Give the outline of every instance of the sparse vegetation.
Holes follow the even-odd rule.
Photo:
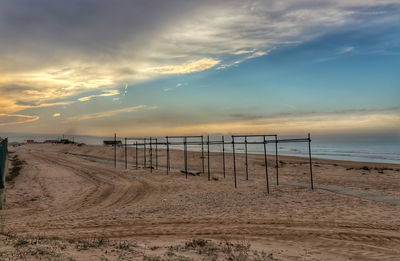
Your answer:
[[[21,170],[26,163],[25,161],[19,159],[18,155],[16,154],[10,159],[12,167],[9,169],[8,175],[6,175],[6,180],[7,182],[11,182],[19,175]]]

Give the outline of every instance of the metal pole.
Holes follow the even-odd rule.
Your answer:
[[[275,152],[276,168],[276,184],[279,185],[279,181],[278,168],[279,170],[278,161],[278,142],[277,135],[275,135]]]
[[[156,148],[156,169],[158,169],[158,140],[156,137],[155,141],[156,139],[156,146],[155,144]]]
[[[248,158],[247,143],[247,136],[245,136],[245,152],[246,168],[246,180],[248,180]]]
[[[153,165],[153,161],[152,146],[152,139],[150,136],[150,147],[149,151],[150,155],[150,170],[152,173]]]
[[[211,179],[210,174],[210,156],[209,141],[209,136],[207,136],[207,148],[208,164],[208,181],[212,180]]]
[[[136,169],[138,169],[138,142],[136,141],[135,156],[136,159],[135,160]]]
[[[223,172],[224,178],[226,178],[226,174],[225,161],[225,151],[224,140],[224,136],[222,136],[222,149],[223,165]]]
[[[185,174],[187,180],[188,173],[187,158],[187,138],[185,135],[184,140],[184,160]]]
[[[169,173],[169,167],[170,169],[169,162],[169,145],[168,136],[166,136],[167,150],[167,161],[166,166],[167,164],[166,172],[168,176]]]
[[[235,144],[234,137],[233,135],[232,138],[232,144],[233,156],[233,160],[234,174],[234,178],[235,188],[237,188],[237,184],[236,171],[236,166],[235,153],[235,149],[234,142]]]
[[[116,136],[116,132],[114,135],[114,167],[116,168],[117,167],[116,164],[117,164],[116,161],[116,156],[117,152],[116,145],[117,147]]]
[[[265,136],[263,137],[264,145],[264,156],[265,164],[266,178],[267,192],[269,195],[269,187],[268,172],[267,155],[267,146]]]
[[[202,171],[203,175],[205,173],[204,158],[204,151],[203,140],[203,136],[201,136],[201,149],[202,155],[201,153],[202,163]]]
[[[146,168],[146,138],[144,138],[144,168]]]
[[[309,156],[310,171],[311,185],[312,191],[314,188],[313,182],[312,167],[312,163],[311,148],[311,144],[310,133],[308,133],[308,140]]]
[[[127,139],[125,136],[125,169],[127,169]]]

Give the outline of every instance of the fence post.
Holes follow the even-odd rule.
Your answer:
[[[116,169],[117,165],[116,160],[117,148],[116,133],[114,135],[114,166]]]
[[[170,167],[169,162],[170,164],[169,159],[169,143],[168,136],[166,136],[167,149],[166,158],[167,159],[166,166],[167,164],[166,172],[167,176],[169,173],[169,169]]]
[[[138,142],[136,141],[135,156],[136,159],[135,160],[136,169],[138,169]]]
[[[277,135],[275,135],[275,152],[276,168],[276,184],[279,185],[279,180],[278,171],[279,167],[278,162],[278,142]]]
[[[203,139],[203,134],[201,137],[201,150],[202,166],[202,171],[203,175],[205,173],[204,158],[204,149],[203,142],[204,144]]]
[[[147,162],[146,157],[146,138],[144,138],[144,168],[146,168],[146,160]]]
[[[152,173],[153,164],[153,160],[152,147],[152,137],[150,137],[150,146],[149,150],[150,156],[150,172]]]
[[[312,167],[312,163],[311,148],[311,142],[310,133],[308,133],[308,142],[309,154],[309,158],[310,172],[311,186],[312,190],[314,189],[313,180]]]
[[[245,136],[245,152],[246,168],[246,180],[248,180],[248,158],[247,143],[247,136]]]
[[[267,145],[266,141],[265,136],[263,136],[264,150],[264,156],[265,164],[266,178],[267,192],[269,195],[269,188],[268,171],[267,154]]]
[[[237,184],[236,169],[235,151],[235,145],[234,136],[232,136],[232,145],[233,155],[233,159],[234,175],[234,180],[235,188],[237,188]]]
[[[187,138],[185,135],[184,140],[184,160],[185,176],[187,180],[188,172],[187,157]]]
[[[224,178],[226,178],[226,174],[225,159],[225,151],[224,140],[224,136],[222,136],[222,149],[223,165],[223,172]]]
[[[125,169],[127,169],[127,139],[125,136]]]
[[[158,171],[158,140],[156,137],[155,141],[156,139],[156,146],[155,144],[156,148],[156,168]]]
[[[208,163],[208,181],[212,180],[211,179],[210,174],[210,156],[209,141],[209,136],[207,136],[207,147]]]

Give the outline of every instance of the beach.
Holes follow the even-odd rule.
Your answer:
[[[267,194],[264,157],[260,154],[248,154],[248,180],[246,180],[245,154],[236,154],[237,188],[234,187],[232,153],[225,153],[226,174],[224,178],[221,153],[210,152],[210,180],[208,180],[208,159],[204,157],[205,169],[203,174],[201,152],[188,151],[188,176],[184,174],[183,151],[171,149],[171,170],[166,174],[166,150],[158,150],[157,170],[153,149],[153,169],[136,166],[135,148],[128,148],[128,164],[125,170],[124,147],[117,148],[117,168],[114,168],[114,148],[105,146],[48,144],[32,144],[10,148],[10,158],[16,156],[25,162],[20,174],[7,186],[7,210],[1,212],[2,230],[0,252],[6,257],[18,254],[30,256],[28,250],[39,246],[53,251],[49,255],[76,260],[88,260],[93,256],[106,258],[110,260],[147,260],[158,257],[162,260],[182,260],[186,258],[212,260],[226,260],[231,255],[247,255],[247,260],[395,260],[400,257],[400,164],[343,161],[313,158],[312,163],[314,191],[310,183],[310,167],[308,158],[289,156],[278,156],[279,185],[276,184],[275,155],[268,155],[268,174],[269,192]],[[98,242],[103,238],[103,243],[90,245],[83,250],[78,247],[83,242]],[[213,253],[199,251],[204,246],[214,249]],[[139,150],[139,162],[143,163],[143,150]],[[25,240],[24,244],[16,246],[15,240]],[[235,252],[240,246],[249,246],[245,250]],[[148,153],[146,167],[150,166]],[[226,250],[231,245],[234,250]]]

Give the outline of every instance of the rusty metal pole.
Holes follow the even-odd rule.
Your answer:
[[[212,180],[211,179],[210,174],[211,176],[210,171],[210,155],[209,140],[209,136],[207,136],[207,148],[208,164],[208,181]]]
[[[203,136],[201,136],[201,150],[202,166],[202,172],[204,175],[205,171],[204,158],[204,145]]]
[[[225,158],[225,147],[224,136],[222,136],[222,150],[223,166],[223,173],[225,179],[226,177],[226,173]]]
[[[279,167],[278,162],[278,142],[277,135],[275,135],[275,153],[276,169],[276,184],[279,185],[279,178],[278,171]]]
[[[146,138],[144,138],[144,168],[146,168],[146,160],[147,162],[146,157]]]
[[[150,171],[152,174],[153,164],[153,160],[152,145],[152,137],[150,137],[150,146],[149,150],[150,158]]]
[[[311,186],[312,190],[314,189],[313,180],[312,167],[312,163],[311,148],[311,142],[310,133],[308,133],[308,142],[309,154],[309,158],[310,172]]]
[[[114,166],[116,169],[117,165],[116,159],[117,155],[116,157],[117,153],[117,149],[116,146],[117,148],[116,134],[115,132],[114,137]]]
[[[127,139],[125,136],[125,169],[127,169]]]
[[[247,142],[247,136],[245,136],[245,156],[246,164],[245,162],[246,166],[246,180],[250,179],[248,177],[248,157]]]
[[[266,178],[267,192],[269,195],[269,187],[268,172],[267,155],[267,146],[265,136],[263,137],[264,149],[264,154],[265,166]]]
[[[234,180],[235,188],[237,188],[237,183],[236,170],[236,166],[235,151],[235,145],[234,136],[232,136],[232,145],[233,155],[233,159],[234,175]]]
[[[166,165],[167,165],[166,172],[167,176],[169,173],[169,169],[170,167],[169,162],[170,164],[169,157],[169,143],[168,136],[166,136],[167,150],[167,156],[166,154],[167,158],[166,156],[167,160]]]
[[[156,148],[156,169],[158,169],[158,140],[156,137],[156,146],[155,144]]]
[[[136,169],[138,169],[138,142],[136,141],[135,156],[135,161]]]

